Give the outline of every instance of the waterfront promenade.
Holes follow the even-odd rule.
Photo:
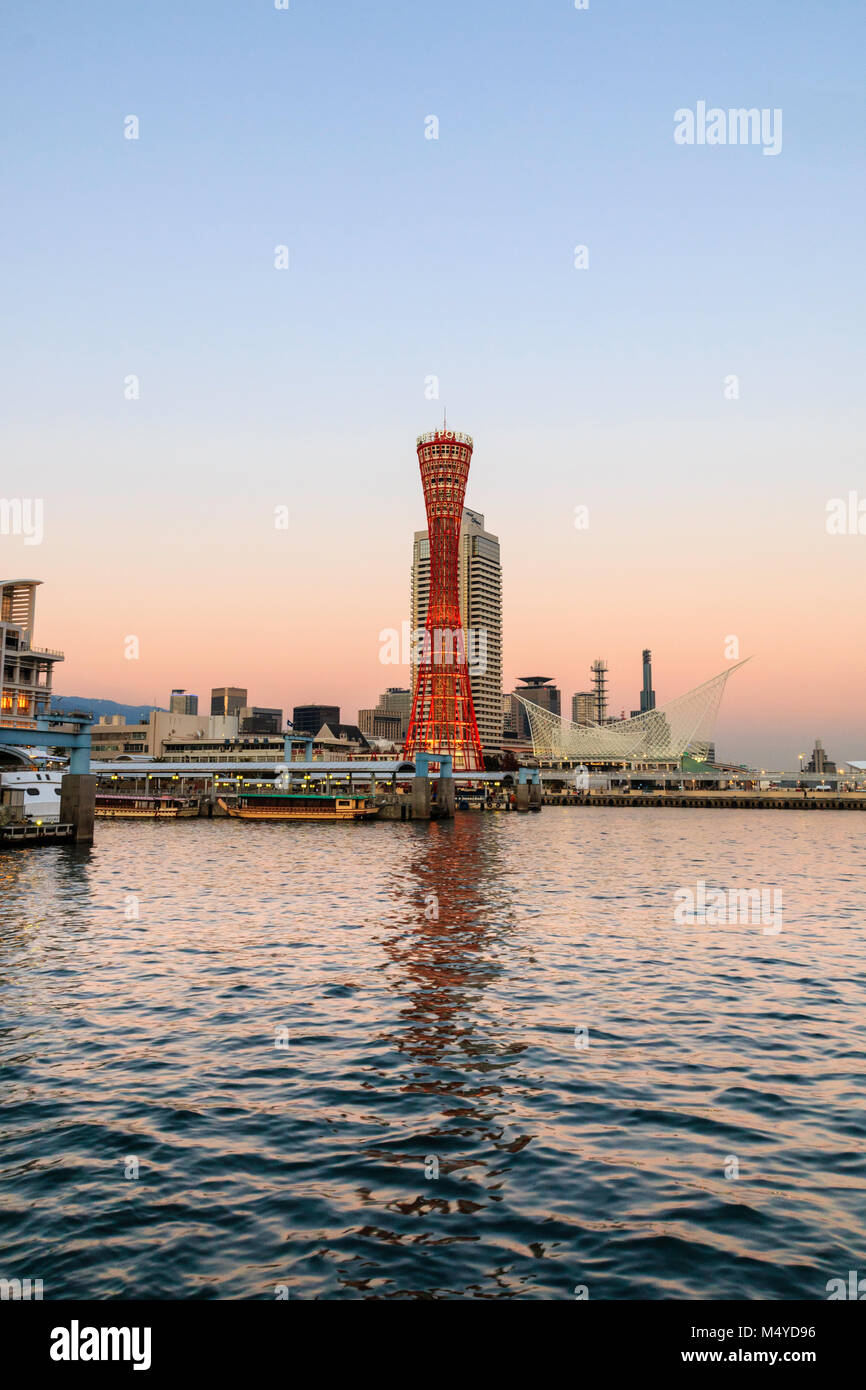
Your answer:
[[[544,791],[542,804],[584,807],[636,807],[753,810],[781,810],[866,811],[866,792],[859,791],[839,794],[790,790],[783,791],[713,790],[689,791],[668,790],[655,792],[611,791],[585,793]]]

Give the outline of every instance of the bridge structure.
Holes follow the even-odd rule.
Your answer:
[[[92,717],[88,714],[68,714],[56,712],[41,716],[27,725],[20,724],[0,726],[0,749],[19,750],[38,748],[49,749],[62,748],[68,752],[68,768],[61,781],[60,827],[70,827],[65,837],[83,845],[92,841],[97,777],[91,773],[91,737]]]

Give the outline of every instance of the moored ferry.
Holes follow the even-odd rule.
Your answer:
[[[0,772],[0,805],[8,802],[17,808],[12,813],[13,818],[42,825],[59,822],[62,774],[58,771],[51,771],[35,765],[31,767],[17,767],[3,768]]]
[[[380,808],[370,795],[340,795],[309,793],[293,793],[274,790],[261,793],[239,792],[236,806],[229,805],[221,797],[218,804],[230,817],[261,821],[327,821],[366,820],[378,817]]]
[[[96,792],[95,816],[104,818],[169,819],[195,817],[199,814],[199,798],[165,795],[108,793]]]

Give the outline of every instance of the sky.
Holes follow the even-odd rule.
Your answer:
[[[166,705],[172,687],[246,686],[252,704],[339,703],[348,722],[409,670],[382,663],[383,633],[408,619],[412,533],[425,524],[414,438],[443,420],[476,440],[466,499],[500,538],[503,564],[505,689],[526,673],[553,675],[567,707],[598,656],[608,660],[613,710],[637,708],[642,647],[651,647],[659,704],[750,655],[728,684],[716,734],[720,757],[791,768],[819,735],[832,757],[866,757],[864,599],[866,472],[864,465],[864,8],[853,1],[730,0],[725,6],[574,0],[444,0],[434,5],[348,0],[183,0],[93,0],[80,6],[32,6],[0,3],[2,329],[0,333],[1,498],[41,501],[43,537],[0,533],[0,578],[40,578],[36,641],[67,654],[54,679],[57,693]],[[677,114],[700,104],[781,112],[777,154],[760,144],[676,143]],[[846,535],[827,532],[828,505],[854,494],[855,522]]]

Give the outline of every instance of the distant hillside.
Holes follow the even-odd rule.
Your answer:
[[[66,713],[76,710],[92,712],[94,722],[98,722],[99,718],[104,715],[123,715],[128,723],[147,722],[151,711],[156,707],[147,704],[131,705],[117,703],[113,701],[88,697],[72,697],[52,696],[51,708]]]

